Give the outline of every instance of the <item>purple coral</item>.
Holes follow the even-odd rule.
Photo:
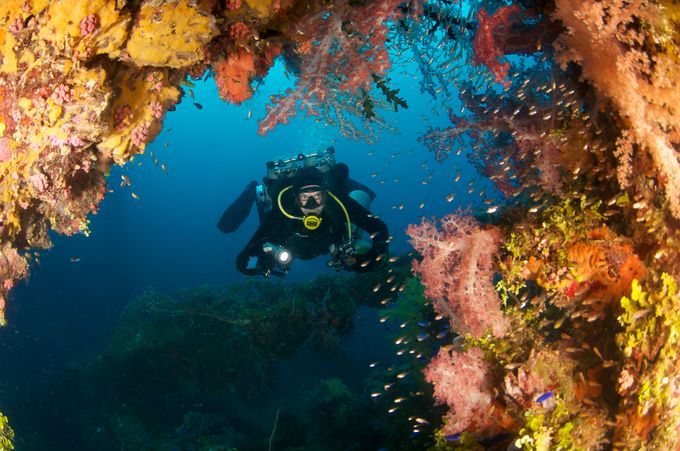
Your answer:
[[[79,148],[86,144],[86,142],[78,136],[76,135],[72,135],[68,138],[67,143],[68,145],[74,148]]]
[[[227,10],[231,11],[235,11],[239,9],[241,6],[241,0],[226,0],[225,5]]]
[[[80,31],[82,36],[86,36],[91,34],[95,32],[100,26],[100,20],[97,14],[90,14],[81,20],[80,25]]]
[[[132,131],[131,140],[132,144],[139,148],[144,146],[148,138],[149,131],[147,125],[143,124],[138,126]]]
[[[48,181],[45,175],[39,172],[37,172],[29,177],[30,182],[39,194],[40,194],[46,191],[48,187]]]
[[[10,32],[15,35],[21,32],[24,28],[24,23],[21,17],[17,17],[10,25],[9,28]]]
[[[12,155],[8,145],[9,141],[7,138],[0,138],[0,162],[4,162],[10,159]]]
[[[164,111],[163,105],[159,102],[152,102],[150,106],[153,117],[157,119],[161,119],[163,115]]]
[[[61,105],[70,102],[72,98],[72,89],[68,85],[64,84],[59,84],[55,89],[52,94],[51,98],[53,99],[56,104]]]
[[[115,109],[114,114],[114,122],[116,129],[122,129],[126,127],[129,119],[132,115],[132,111],[130,105],[126,104],[125,105],[119,106]]]

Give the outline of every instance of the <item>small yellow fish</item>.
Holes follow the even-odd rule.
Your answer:
[[[132,192],[131,191],[131,195],[134,199],[139,200],[140,200],[140,198],[136,193]]]

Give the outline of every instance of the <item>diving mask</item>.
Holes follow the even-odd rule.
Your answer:
[[[297,196],[297,202],[305,216],[318,216],[321,212],[325,204],[326,196],[326,192],[319,190],[312,191],[306,191],[300,192]]]

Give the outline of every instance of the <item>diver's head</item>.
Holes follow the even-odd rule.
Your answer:
[[[293,188],[296,202],[305,216],[313,215],[317,216],[322,212],[327,200],[327,195],[325,179],[323,174],[317,168],[311,167],[307,167],[299,170],[293,182]]]

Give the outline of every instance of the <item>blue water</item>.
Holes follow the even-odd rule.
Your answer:
[[[447,126],[446,112],[420,92],[419,81],[408,74],[416,72],[409,64],[396,65],[389,77],[408,103],[408,110],[384,114],[397,133],[383,132],[374,145],[340,138],[337,128],[317,122],[315,117],[298,117],[263,137],[257,135],[257,119],[263,116],[270,95],[282,92],[291,83],[283,74],[283,66],[279,62],[259,85],[253,98],[236,107],[219,100],[213,80],[200,81],[192,88],[194,100],[187,94],[174,112],[167,113],[162,133],[147,148],[146,155],[140,155],[124,167],[112,169],[108,181],[111,191],[101,203],[99,214],[91,216],[91,236],[53,236],[54,248],[41,252],[39,265],[32,265],[30,278],[12,291],[7,310],[8,326],[0,330],[0,411],[18,419],[17,434],[27,433],[27,407],[26,395],[48,388],[65,367],[75,361],[86,362],[102,350],[126,304],[150,287],[169,293],[203,284],[221,286],[246,279],[235,270],[234,259],[257,226],[255,211],[236,233],[224,236],[215,226],[223,211],[248,182],[263,177],[267,159],[335,146],[337,160],[349,164],[351,177],[371,187],[378,195],[371,209],[385,221],[394,237],[390,251],[396,255],[410,251],[404,229],[422,216],[441,216],[461,206],[480,205],[479,195],[469,194],[467,182],[477,177],[462,156],[439,165],[417,139],[431,126]],[[347,339],[347,349],[353,350],[353,363],[364,368],[372,357],[393,351],[375,322],[376,312],[364,309],[356,332]],[[291,368],[308,367],[313,377],[347,376],[348,361],[322,362],[301,354]],[[320,274],[332,274],[322,257],[310,262],[297,261],[285,281],[301,281]],[[120,186],[122,173],[131,179],[131,186]],[[51,409],[59,409],[59,393],[55,394]],[[452,180],[458,170],[464,175],[456,185]],[[455,202],[449,203],[445,197],[456,192]],[[149,152],[159,159],[158,166],[154,165]],[[161,170],[161,163],[167,166],[167,174]]]

